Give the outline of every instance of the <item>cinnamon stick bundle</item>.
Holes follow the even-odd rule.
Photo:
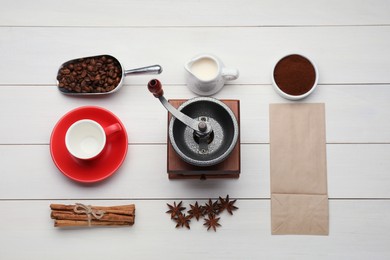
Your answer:
[[[74,205],[54,204],[50,204],[51,212],[51,218],[55,220],[54,227],[69,227],[74,226],[78,227],[87,226],[130,226],[134,224],[135,214],[135,205],[133,204],[128,205],[112,206],[91,206],[78,203]]]

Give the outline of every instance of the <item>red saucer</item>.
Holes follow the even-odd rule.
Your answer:
[[[52,158],[56,166],[63,174],[72,179],[79,182],[88,183],[97,182],[107,178],[113,174],[122,164],[127,154],[128,144],[127,134],[124,126],[120,120],[111,112],[100,107],[92,106],[83,106],[75,109],[67,113],[60,119],[54,128],[51,136],[50,145],[50,150]],[[98,158],[87,161],[80,160],[73,157],[68,151],[65,145],[65,135],[68,128],[75,122],[82,119],[89,119],[94,120],[105,127],[115,123],[119,123],[123,130],[108,137],[106,145],[104,149],[101,153]]]

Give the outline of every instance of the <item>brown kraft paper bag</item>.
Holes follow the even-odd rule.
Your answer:
[[[270,104],[270,153],[271,195],[271,222],[272,234],[276,235],[287,234],[328,235],[329,231],[329,211],[327,189],[326,146],[325,121],[325,104]]]

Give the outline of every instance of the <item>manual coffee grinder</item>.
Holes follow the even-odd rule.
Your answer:
[[[163,105],[168,111],[168,140],[167,171],[170,179],[195,179],[218,178],[238,178],[240,171],[239,109],[239,100],[225,100],[221,101],[217,99],[208,97],[198,97],[187,100],[169,100],[169,102],[165,99],[161,83],[156,78],[148,82],[148,89]]]

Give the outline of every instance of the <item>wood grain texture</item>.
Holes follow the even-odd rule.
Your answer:
[[[166,111],[161,105],[148,91],[146,85],[132,86],[125,86],[115,94],[101,98],[78,98],[66,96],[58,92],[55,86],[32,87],[28,86],[1,86],[0,104],[3,109],[0,113],[1,119],[5,122],[0,129],[0,144],[48,144],[52,130],[57,121],[67,112],[79,106],[96,105],[109,109],[121,119],[128,132],[129,143],[147,144],[166,143]],[[314,93],[300,102],[317,103],[325,103],[327,143],[390,143],[390,85],[360,85],[336,86],[320,85]],[[213,97],[220,99],[239,99],[241,114],[241,143],[269,143],[269,104],[289,102],[279,96],[271,86],[247,85],[228,85]],[[165,96],[172,99],[177,98],[191,98],[195,95],[189,91],[185,85],[164,85]]]
[[[233,197],[244,198],[269,199],[270,195],[269,145],[241,145],[241,174],[238,180],[187,180],[169,181],[166,175],[166,145],[129,145],[128,156],[119,171],[105,181],[97,184],[85,185],[73,182],[57,170],[51,159],[48,145],[0,145],[0,163],[2,170],[2,176],[0,184],[0,199],[92,199],[113,198],[117,199],[126,198],[140,199],[179,198],[205,198],[218,196],[228,193]],[[371,198],[385,198],[390,199],[390,191],[389,187],[390,177],[389,173],[390,165],[390,145],[376,144],[328,144],[327,148],[328,174],[328,194],[331,199],[340,198],[350,199]],[[155,158],[154,162],[150,163],[150,157]]]
[[[20,0],[5,0],[0,11],[0,25],[5,26],[114,26],[122,27],[129,26],[264,26],[301,26],[324,25],[375,25],[390,24],[390,4],[388,0],[378,0],[374,2],[367,0],[361,1],[347,0],[339,1],[319,0],[315,2],[308,0],[293,0],[289,1],[275,0],[258,1],[254,0],[242,0],[238,2],[233,0],[215,1],[200,0],[183,1],[177,0],[147,1],[138,0],[128,1],[115,0],[107,2],[102,0],[94,1],[84,1],[70,0],[65,2],[61,1],[40,0],[32,2]]]
[[[386,200],[360,201],[330,200],[330,233],[328,237],[314,236],[270,236],[270,202],[266,200],[237,200],[236,205],[240,208],[231,216],[225,213],[221,215],[221,228],[216,232],[207,232],[200,221],[191,223],[191,230],[183,229],[175,229],[175,224],[165,212],[167,208],[166,203],[172,203],[172,200],[137,200],[113,201],[99,201],[99,204],[135,203],[137,210],[135,223],[132,227],[59,230],[53,227],[48,206],[50,202],[64,203],[60,201],[0,201],[0,207],[7,213],[0,216],[0,228],[3,234],[0,238],[1,247],[0,259],[24,259],[28,258],[67,259],[72,256],[88,258],[92,255],[97,259],[112,258],[114,253],[116,259],[154,259],[171,257],[173,250],[176,258],[197,259],[201,257],[211,259],[261,259],[265,258],[282,259],[388,259],[390,255],[388,244],[388,233],[390,222],[384,220],[390,217],[390,201]],[[29,221],[25,221],[25,211],[29,211]],[[194,203],[194,200],[185,200],[183,204]],[[96,203],[93,201],[79,201],[85,204]],[[24,250],[14,250],[16,245]]]
[[[159,63],[163,68],[163,73],[158,76],[164,86],[168,84],[185,84],[184,64],[197,54],[205,52],[212,53],[221,58],[226,66],[239,68],[241,77],[231,83],[238,84],[270,84],[273,65],[284,55],[294,52],[305,54],[315,62],[319,69],[319,84],[339,84],[390,83],[390,75],[388,71],[390,60],[383,57],[390,57],[390,26],[364,27],[344,27],[272,27],[228,28],[224,27],[184,28],[90,28],[38,27],[0,27],[0,49],[7,50],[2,55],[0,66],[0,84],[55,84],[58,67],[70,59],[101,54],[111,54],[120,61],[125,69],[130,69]],[[147,84],[150,76],[130,76],[125,79],[125,84]]]
[[[3,0],[0,9],[0,170],[1,174],[0,187],[0,259],[64,259],[77,258],[108,259],[156,259],[172,257],[172,251],[177,251],[177,258],[192,259],[389,259],[390,179],[390,0],[348,0],[291,0],[247,0],[239,1],[171,0],[97,1]],[[151,76],[126,77],[124,86],[117,94],[99,98],[71,98],[61,95],[54,86],[58,67],[68,59],[106,53],[116,56],[126,69],[160,63],[164,70],[158,77],[164,85],[167,98],[186,99],[196,96],[185,87],[184,63],[202,51],[220,56],[226,66],[240,69],[240,77],[214,96],[220,99],[239,99],[241,112],[242,172],[238,180],[168,180],[166,176],[166,112],[145,88]],[[326,103],[326,118],[328,173],[328,192],[330,199],[330,237],[294,236],[270,236],[270,210],[268,104],[289,102],[278,96],[270,85],[272,68],[279,57],[292,52],[300,52],[312,58],[319,70],[319,88],[309,97],[301,102]],[[68,111],[82,105],[97,105],[109,109],[123,121],[129,134],[129,152],[125,162],[116,174],[102,183],[82,185],[69,180],[56,169],[50,157],[49,138],[55,123]],[[48,204],[72,202],[109,205],[135,203],[137,207],[136,224],[130,228],[56,230],[52,225]],[[239,199],[240,210],[233,217],[223,216],[222,228],[217,232],[206,232],[199,222],[188,230],[177,230],[165,212],[167,202],[186,200],[214,198],[228,194]],[[151,156],[157,160],[152,164],[147,159]]]

